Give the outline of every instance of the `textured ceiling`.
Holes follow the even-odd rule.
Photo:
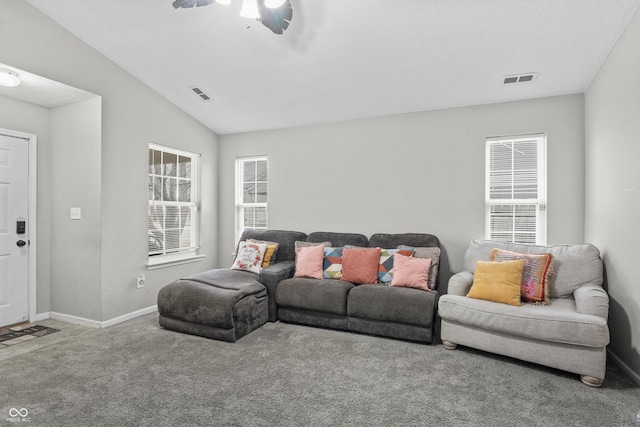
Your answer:
[[[199,8],[174,10],[170,0],[27,0],[43,12],[214,131],[224,134],[302,125],[584,92],[640,5],[640,0],[291,0],[294,11],[293,21],[284,35],[275,35],[260,24],[238,16],[241,0],[233,0],[231,6],[213,5]],[[504,75],[538,72],[534,83],[506,86],[501,84]],[[195,85],[214,99],[204,103],[188,89]]]
[[[5,96],[49,108],[53,108],[81,101],[87,100],[97,95],[42,77],[4,64],[0,64],[0,68],[10,70],[18,74],[21,81],[20,85],[16,87],[5,87],[0,85],[0,96]]]

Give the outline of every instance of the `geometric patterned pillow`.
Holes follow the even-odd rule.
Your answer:
[[[413,256],[413,250],[405,249],[382,249],[381,251],[378,274],[378,280],[380,283],[389,284],[391,283],[393,276],[393,268],[394,254],[399,253],[406,256]]]
[[[335,279],[340,280],[342,276],[342,259],[343,247],[324,247],[323,272],[323,277],[326,279]]]
[[[547,305],[549,301],[549,281],[553,258],[552,254],[525,254],[494,248],[491,254],[491,261],[503,261],[524,260],[524,266],[521,285],[521,299],[526,302],[532,303],[536,305]]]

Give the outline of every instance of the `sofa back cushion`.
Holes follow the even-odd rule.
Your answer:
[[[603,281],[603,270],[599,250],[593,245],[586,243],[571,245],[540,246],[485,240],[471,240],[464,259],[464,270],[474,273],[478,261],[487,261],[491,259],[492,249],[496,248],[516,252],[531,254],[551,253],[553,257],[551,278],[550,279],[549,294],[551,298],[557,298],[570,297],[578,287],[589,284],[601,286]]]
[[[401,245],[416,247],[441,247],[438,239],[435,235],[420,233],[408,233],[390,234],[378,233],[372,235],[369,240],[369,247],[396,248]]]
[[[368,241],[367,237],[361,234],[353,233],[320,232],[312,232],[307,236],[306,241],[315,243],[326,242],[331,242],[331,246],[338,247],[349,245],[365,247],[368,246]]]
[[[302,241],[306,240],[307,236],[305,233],[295,231],[275,230],[245,230],[240,238],[240,242],[250,239],[275,242],[280,243],[276,255],[275,262],[288,261],[295,260],[295,241]]]

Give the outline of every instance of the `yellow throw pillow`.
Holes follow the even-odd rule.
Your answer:
[[[492,261],[478,261],[477,263],[472,286],[466,297],[479,299],[518,306],[520,306],[520,291],[524,265],[524,260],[515,260],[513,261],[494,262]]]

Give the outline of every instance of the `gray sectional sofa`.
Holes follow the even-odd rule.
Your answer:
[[[257,273],[225,268],[212,270],[189,277],[176,280],[162,288],[158,295],[159,323],[165,328],[191,334],[233,342],[269,321],[280,321],[351,331],[428,343],[432,342],[438,297],[436,276],[436,288],[428,291],[417,289],[376,284],[356,285],[341,280],[295,277],[295,241],[329,242],[334,246],[376,247],[394,249],[400,246],[440,248],[438,237],[428,234],[374,234],[370,239],[362,234],[317,232],[308,235],[293,231],[271,230],[247,230],[239,240],[254,239],[279,243],[275,263]]]
[[[297,277],[284,280],[279,283],[276,290],[276,303],[278,307],[278,318],[282,321],[344,330],[428,343],[433,341],[434,320],[438,298],[437,290],[424,290],[389,286],[381,284],[365,284],[357,285],[341,280]],[[405,234],[373,234],[370,239],[361,234],[343,233],[315,232],[306,237],[308,242],[329,242],[334,246],[352,245],[365,247],[396,248],[400,245],[415,247],[440,247],[438,237],[428,234],[409,233]]]

